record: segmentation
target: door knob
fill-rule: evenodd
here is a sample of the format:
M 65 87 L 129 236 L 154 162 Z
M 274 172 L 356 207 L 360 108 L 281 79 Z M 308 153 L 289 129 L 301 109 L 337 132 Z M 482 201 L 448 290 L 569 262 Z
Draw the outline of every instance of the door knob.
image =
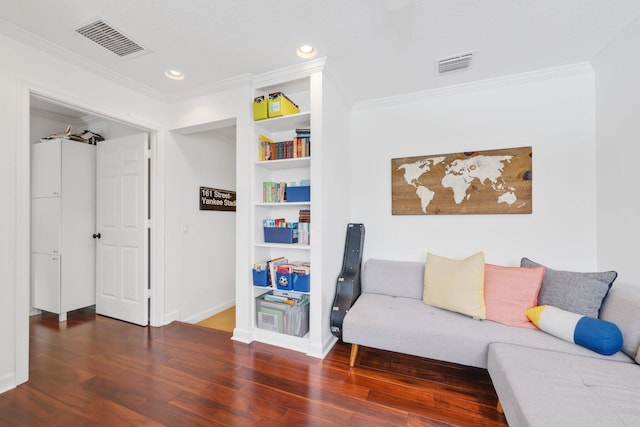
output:
M 99 239 L 101 238 L 101 234 L 99 233 L 95 234 L 93 234 L 93 238 L 96 239 L 96 238 Z

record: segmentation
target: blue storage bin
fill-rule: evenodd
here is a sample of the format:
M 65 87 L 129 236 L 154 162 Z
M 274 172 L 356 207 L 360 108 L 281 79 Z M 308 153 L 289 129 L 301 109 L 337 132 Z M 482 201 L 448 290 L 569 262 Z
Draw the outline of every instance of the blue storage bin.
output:
M 293 274 L 289 273 L 282 273 L 276 272 L 277 288 L 277 289 L 286 290 L 293 290 L 293 285 L 294 281 Z
M 260 271 L 258 271 L 254 269 L 252 269 L 253 275 L 253 285 L 256 286 L 265 287 L 269 286 L 269 284 L 268 275 L 266 270 Z
M 286 191 L 286 202 L 310 202 L 310 186 L 287 186 Z
M 303 275 L 293 274 L 293 290 L 301 292 L 310 292 L 310 275 Z
M 298 230 L 293 228 L 269 227 L 264 227 L 264 239 L 265 243 L 298 243 Z

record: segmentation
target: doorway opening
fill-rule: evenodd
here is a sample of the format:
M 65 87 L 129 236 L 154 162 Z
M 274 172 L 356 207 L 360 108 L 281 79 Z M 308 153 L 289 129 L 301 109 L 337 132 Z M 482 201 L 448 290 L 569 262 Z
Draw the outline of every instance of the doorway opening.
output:
M 57 313 L 60 321 L 66 321 L 67 312 L 95 305 L 97 313 L 142 325 L 149 324 L 149 258 L 150 154 L 149 135 L 143 129 L 102 117 L 31 94 L 29 116 L 29 141 L 31 156 L 31 258 L 30 314 L 42 311 Z
M 91 114 L 32 94 L 30 98 L 29 125 L 29 140 L 31 155 L 31 259 L 30 313 L 45 311 L 59 314 L 59 321 L 66 321 L 67 312 L 97 304 L 97 312 L 141 325 L 149 324 L 148 288 L 149 256 L 149 184 L 150 150 L 148 134 L 142 129 Z M 131 151 L 131 138 L 138 148 Z M 126 143 L 125 150 L 117 148 Z
M 166 166 L 166 197 L 173 202 L 166 205 L 165 217 L 168 225 L 165 237 L 165 259 L 172 261 L 165 271 L 167 283 L 179 285 L 180 292 L 172 291 L 173 286 L 167 286 L 168 295 L 166 310 L 167 319 L 196 323 L 234 307 L 236 299 L 236 215 L 235 209 L 237 132 L 235 117 L 171 130 L 172 144 L 166 147 L 165 156 L 172 159 Z M 230 206 L 225 203 L 232 200 Z

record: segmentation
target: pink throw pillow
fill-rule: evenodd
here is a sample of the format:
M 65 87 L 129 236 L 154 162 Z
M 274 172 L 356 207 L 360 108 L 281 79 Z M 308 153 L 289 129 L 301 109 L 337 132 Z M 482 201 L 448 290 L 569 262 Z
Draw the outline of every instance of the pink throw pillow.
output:
M 484 291 L 486 311 L 486 319 L 512 326 L 536 328 L 524 311 L 537 305 L 537 299 L 544 273 L 544 267 L 527 268 L 523 267 L 507 267 L 485 264 L 485 276 Z

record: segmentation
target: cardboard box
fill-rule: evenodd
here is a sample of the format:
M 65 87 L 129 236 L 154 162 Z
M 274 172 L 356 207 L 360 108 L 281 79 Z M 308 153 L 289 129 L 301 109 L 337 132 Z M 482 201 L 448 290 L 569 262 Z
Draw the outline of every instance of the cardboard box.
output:
M 269 118 L 299 113 L 300 111 L 297 105 L 295 104 L 281 92 L 277 92 L 269 94 L 268 105 L 267 113 Z

